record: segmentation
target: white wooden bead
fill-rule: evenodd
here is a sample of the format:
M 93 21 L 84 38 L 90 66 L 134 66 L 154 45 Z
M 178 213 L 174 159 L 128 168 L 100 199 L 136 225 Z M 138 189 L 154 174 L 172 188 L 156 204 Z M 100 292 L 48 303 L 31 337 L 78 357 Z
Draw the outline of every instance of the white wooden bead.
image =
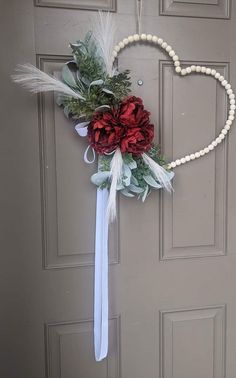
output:
M 217 145 L 217 143 L 216 140 L 212 141 L 211 145 L 212 144 L 215 148 Z
M 182 158 L 180 159 L 182 164 L 186 163 L 186 159 L 184 158 Z
M 147 35 L 147 40 L 150 41 L 152 41 L 152 35 L 150 34 Z
M 204 148 L 205 155 L 206 154 L 210 152 L 210 151 L 208 147 Z
M 180 66 L 180 62 L 179 61 L 175 61 L 174 64 L 176 66 Z
M 217 144 L 221 143 L 222 141 L 223 140 L 219 137 L 217 137 L 216 140 Z
M 170 165 L 171 168 L 175 168 L 176 167 L 176 163 L 174 162 L 173 161 Z
M 181 160 L 179 159 L 178 158 L 175 162 L 177 166 L 181 165 Z
M 172 48 L 169 44 L 166 48 L 166 51 L 169 53 L 172 49 Z
M 234 105 L 230 105 L 230 109 L 231 109 L 235 110 L 236 108 L 236 106 Z
M 116 53 L 118 52 L 114 51 L 113 50 L 112 55 L 115 59 L 116 58 L 118 54 Z
M 191 160 L 194 160 L 195 158 L 195 154 L 191 154 L 190 157 Z
M 181 67 L 177 66 L 175 69 L 176 72 L 179 73 L 181 72 Z
M 223 85 L 221 86 L 226 86 L 228 82 L 226 81 L 228 80 L 223 80 L 221 84 Z
M 155 43 L 159 42 L 158 41 L 158 37 L 156 36 L 152 36 L 152 41 Z
M 186 70 L 187 73 L 191 73 L 192 69 L 191 71 L 191 67 L 187 67 Z
M 120 47 L 119 45 L 116 45 L 114 49 L 116 52 L 119 52 L 121 48 Z
M 230 99 L 234 99 L 235 97 L 234 93 L 230 94 L 229 97 Z
M 146 40 L 147 39 L 147 35 L 143 33 L 142 35 L 141 33 L 141 38 L 142 40 Z
M 209 68 L 206 69 L 206 74 L 210 75 L 211 73 L 211 69 Z
M 199 158 L 200 156 L 200 152 L 196 152 L 195 154 L 195 158 Z
M 202 150 L 198 153 L 200 153 L 200 156 L 204 156 L 205 155 L 205 151 L 203 150 Z
M 196 67 L 197 66 L 193 65 L 192 64 L 191 69 L 194 73 L 196 71 Z
M 229 83 L 225 86 L 226 90 L 227 90 L 231 89 L 231 85 Z
M 183 76 L 186 75 L 187 72 L 186 69 L 182 69 L 181 72 L 181 73 Z
M 217 79 L 219 79 L 220 75 L 221 77 L 220 73 L 216 72 L 215 77 Z
M 178 55 L 174 55 L 173 57 L 173 61 L 179 61 L 179 59 Z
M 219 137 L 222 141 L 225 137 L 225 135 L 221 133 L 219 136 Z
M 230 104 L 235 104 L 235 100 L 233 99 L 231 99 L 230 102 Z
M 204 73 L 206 73 L 206 67 L 202 66 L 201 68 L 201 72 Z
M 214 147 L 211 143 L 209 146 L 208 144 L 208 148 L 211 152 L 214 148 Z
M 124 45 L 127 45 L 129 42 L 128 38 L 124 38 L 123 41 Z
M 222 134 L 226 135 L 228 131 L 227 129 L 223 128 L 221 131 Z
M 122 50 L 123 49 L 125 45 L 124 44 L 122 40 L 120 43 L 119 41 L 119 46 Z
M 229 95 L 233 94 L 233 93 L 232 89 L 228 89 L 230 90 L 227 90 L 227 94 Z
M 132 37 L 134 37 L 134 41 L 137 41 L 135 42 L 139 41 L 140 37 L 138 34 L 136 34 Z
M 219 79 L 220 82 L 223 82 L 224 81 L 224 77 L 222 76 L 220 76 Z
M 228 119 L 233 121 L 235 117 L 232 115 L 231 114 L 228 118 L 230 118 Z
M 201 66 L 197 66 L 196 68 L 196 72 L 201 72 Z
M 163 42 L 161 46 L 162 46 L 163 50 L 164 49 L 167 47 L 167 43 L 165 42 Z
M 131 43 L 134 41 L 134 37 L 132 36 L 128 36 L 128 40 L 130 44 Z
M 229 112 L 230 115 L 234 115 L 235 114 L 235 110 L 231 109 Z
M 175 51 L 173 50 L 172 50 L 169 52 L 169 56 L 172 57 L 175 55 Z
M 162 38 L 158 38 L 158 44 L 162 45 L 161 44 L 163 43 L 163 39 Z
M 229 131 L 231 127 L 230 125 L 226 124 L 224 127 L 225 130 Z
M 190 155 L 186 155 L 185 158 L 186 162 L 189 162 L 191 159 Z
M 226 125 L 230 125 L 231 126 L 232 125 L 232 121 L 231 120 L 227 120 L 226 123 Z
M 216 72 L 216 70 L 214 69 L 211 70 L 211 75 L 215 76 Z

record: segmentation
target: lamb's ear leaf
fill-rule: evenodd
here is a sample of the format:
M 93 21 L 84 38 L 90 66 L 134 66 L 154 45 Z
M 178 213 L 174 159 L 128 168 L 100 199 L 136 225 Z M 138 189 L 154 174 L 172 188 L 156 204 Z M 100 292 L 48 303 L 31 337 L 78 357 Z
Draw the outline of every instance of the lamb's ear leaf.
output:
M 159 183 L 156 182 L 154 178 L 150 175 L 144 175 L 143 178 L 147 184 L 154 188 L 159 189 L 162 187 Z
M 139 194 L 144 192 L 144 188 L 142 188 L 138 186 L 131 184 L 130 184 L 128 188 L 126 189 L 128 189 L 132 192 Z
M 62 69 L 62 78 L 64 82 L 68 85 L 73 88 L 77 88 L 77 84 L 73 74 L 69 68 L 68 65 L 64 65 Z
M 91 176 L 91 181 L 94 185 L 99 186 L 106 182 L 106 181 L 110 176 L 110 172 L 108 171 L 100 171 L 96 173 Z
M 89 87 L 94 86 L 99 86 L 103 84 L 105 82 L 101 79 L 96 80 L 91 82 Z
M 144 190 L 144 191 L 142 195 L 142 202 L 144 202 L 148 194 L 149 190 L 149 186 L 147 185 Z
M 124 196 L 129 197 L 134 197 L 134 194 L 130 193 L 127 189 L 123 189 L 121 192 Z
M 114 96 L 114 93 L 108 89 L 107 88 L 103 88 L 102 91 L 106 93 Z

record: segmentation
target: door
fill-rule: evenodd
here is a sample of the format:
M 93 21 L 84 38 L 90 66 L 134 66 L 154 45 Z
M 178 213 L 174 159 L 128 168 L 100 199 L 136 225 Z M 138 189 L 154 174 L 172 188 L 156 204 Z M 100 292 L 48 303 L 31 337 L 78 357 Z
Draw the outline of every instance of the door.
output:
M 48 73 L 57 72 L 63 63 L 70 58 L 69 42 L 81 38 L 89 28 L 92 14 L 98 9 L 114 11 L 119 28 L 119 40 L 136 32 L 136 0 L 13 0 L 0 2 L 1 48 L 1 149 L 1 249 L 0 280 L 1 305 L 0 316 L 0 377 L 8 378 L 235 378 L 236 374 L 236 273 L 235 192 L 236 133 L 233 128 L 225 142 L 207 156 L 176 168 L 173 195 L 153 192 L 144 204 L 134 199 L 119 198 L 119 220 L 110 231 L 110 258 L 109 293 L 110 297 L 109 354 L 107 359 L 99 363 L 95 363 L 93 349 L 93 294 L 95 203 L 96 190 L 90 182 L 90 175 L 96 170 L 96 166 L 86 166 L 82 158 L 86 143 L 80 139 L 55 103 L 53 94 L 37 98 L 25 92 L 10 81 L 10 75 L 18 63 L 32 62 Z M 223 126 L 227 115 L 225 91 L 212 77 L 192 75 L 181 77 L 174 72 L 170 58 L 160 50 L 143 44 L 125 49 L 119 56 L 119 66 L 131 70 L 133 93 L 143 98 L 146 108 L 151 112 L 156 132 L 156 141 L 161 143 L 163 151 L 169 161 L 198 150 L 211 141 Z M 184 65 L 198 64 L 213 68 L 222 73 L 236 89 L 236 6 L 228 0 L 191 1 L 146 0 L 143 5 L 142 30 L 163 38 L 177 51 Z

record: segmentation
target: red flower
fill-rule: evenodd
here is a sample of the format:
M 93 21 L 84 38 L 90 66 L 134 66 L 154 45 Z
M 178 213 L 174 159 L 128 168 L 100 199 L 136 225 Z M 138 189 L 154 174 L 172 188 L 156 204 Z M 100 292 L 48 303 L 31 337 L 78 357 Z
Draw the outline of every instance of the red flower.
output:
M 150 123 L 149 116 L 149 112 L 145 110 L 141 99 L 133 96 L 130 96 L 121 103 L 118 108 L 113 108 L 109 111 L 104 113 L 96 113 L 89 125 L 88 130 L 88 136 L 90 144 L 98 153 L 102 154 L 112 152 L 118 147 L 120 147 L 122 153 L 127 152 L 139 155 L 150 149 L 154 134 L 154 126 Z

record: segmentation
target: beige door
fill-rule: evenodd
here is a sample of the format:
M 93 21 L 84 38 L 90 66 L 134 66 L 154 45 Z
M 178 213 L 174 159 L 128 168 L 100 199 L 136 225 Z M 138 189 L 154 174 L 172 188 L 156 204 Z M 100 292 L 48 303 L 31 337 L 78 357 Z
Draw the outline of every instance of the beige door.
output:
M 76 134 L 50 95 L 37 99 L 12 83 L 9 76 L 17 63 L 30 62 L 51 73 L 57 71 L 69 57 L 68 43 L 81 37 L 89 27 L 92 10 L 103 9 L 116 11 L 120 39 L 136 31 L 135 0 L 80 0 L 1 0 L 0 5 L 1 61 L 1 123 L 0 132 L 1 176 L 0 196 L 1 210 L 0 319 L 0 378 L 236 378 L 236 235 L 235 228 L 236 216 L 235 195 L 236 130 L 232 130 L 229 137 L 212 153 L 187 165 L 177 168 L 174 184 L 175 191 L 172 196 L 153 192 L 144 205 L 136 200 L 120 198 L 120 222 L 112 229 L 110 239 L 110 336 L 109 357 L 101 363 L 94 362 L 93 343 L 93 293 L 95 200 L 96 190 L 88 179 L 97 167 L 84 164 L 82 156 L 86 144 Z M 133 92 L 143 98 L 156 126 L 156 140 L 162 142 L 163 150 L 169 160 L 199 149 L 211 141 L 222 127 L 226 118 L 226 99 L 224 90 L 212 78 L 193 75 L 183 78 L 176 75 L 169 59 L 162 51 L 143 45 L 127 48 L 119 57 L 120 67 L 132 69 Z M 175 0 L 145 0 L 144 4 L 143 30 L 161 37 L 174 47 L 185 64 L 200 63 L 218 70 L 236 86 L 236 4 L 227 0 Z M 137 86 L 140 78 L 144 85 Z

